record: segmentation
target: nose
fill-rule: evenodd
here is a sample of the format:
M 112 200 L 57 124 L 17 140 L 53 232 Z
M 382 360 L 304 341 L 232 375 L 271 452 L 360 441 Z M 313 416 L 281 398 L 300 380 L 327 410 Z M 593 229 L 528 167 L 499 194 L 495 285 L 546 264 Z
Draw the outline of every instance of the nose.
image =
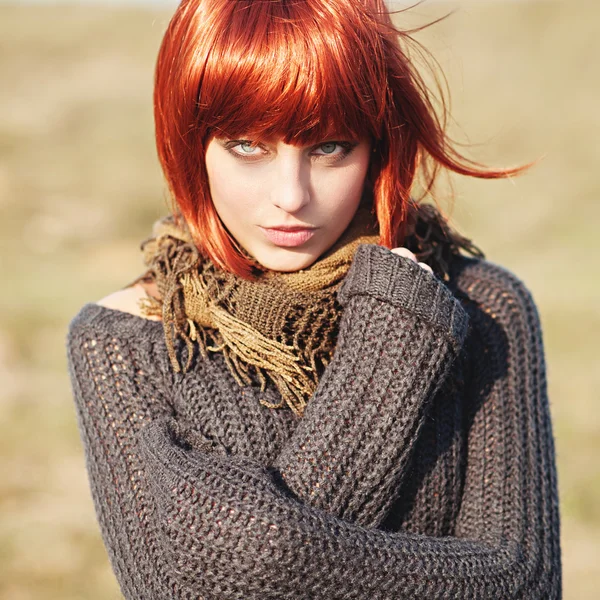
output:
M 296 213 L 310 202 L 310 175 L 309 170 L 299 157 L 289 159 L 281 160 L 280 168 L 276 170 L 274 175 L 275 179 L 272 189 L 272 198 L 273 204 L 288 213 Z

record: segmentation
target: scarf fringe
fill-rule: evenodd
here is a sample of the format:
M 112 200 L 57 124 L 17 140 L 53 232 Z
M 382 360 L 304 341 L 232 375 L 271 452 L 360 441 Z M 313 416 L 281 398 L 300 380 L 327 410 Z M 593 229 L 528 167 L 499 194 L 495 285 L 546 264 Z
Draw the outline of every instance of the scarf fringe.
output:
M 145 298 L 140 301 L 141 313 L 146 316 L 158 316 L 163 320 L 168 356 L 175 372 L 186 372 L 190 369 L 196 347 L 204 359 L 210 352 L 223 354 L 227 365 L 237 384 L 241 386 L 253 384 L 253 374 L 259 381 L 262 392 L 269 378 L 283 397 L 279 403 L 271 403 L 261 398 L 260 403 L 270 408 L 280 408 L 286 403 L 297 416 L 302 416 L 308 398 L 312 395 L 317 385 L 317 352 L 310 352 L 310 364 L 303 364 L 297 339 L 293 345 L 283 343 L 266 336 L 229 312 L 212 300 L 208 283 L 201 276 L 197 270 L 185 269 L 178 278 L 178 285 L 165 290 L 163 302 L 155 298 Z M 164 262 L 163 279 L 180 271 L 173 266 L 185 253 L 172 253 L 173 259 L 170 263 Z M 176 347 L 178 337 L 185 343 L 187 350 L 187 361 L 182 365 Z M 183 308 L 183 315 L 194 314 L 195 318 L 178 319 L 176 315 L 182 313 L 178 308 Z M 155 273 L 159 265 L 154 265 Z M 165 241 L 168 247 L 171 241 Z

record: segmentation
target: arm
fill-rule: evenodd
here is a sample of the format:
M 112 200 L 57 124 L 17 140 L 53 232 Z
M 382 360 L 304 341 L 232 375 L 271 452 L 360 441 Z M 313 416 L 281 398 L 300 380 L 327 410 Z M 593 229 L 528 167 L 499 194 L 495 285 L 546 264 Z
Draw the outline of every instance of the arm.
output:
M 114 569 L 124 594 L 129 598 L 150 597 L 169 597 L 176 580 L 164 559 L 164 548 L 156 541 L 162 531 L 162 520 L 155 515 L 155 493 L 148 489 L 146 464 L 140 455 L 138 433 L 154 421 L 172 418 L 177 413 L 175 384 L 164 353 L 161 325 L 124 313 L 132 303 L 108 303 L 105 298 L 102 304 L 117 311 L 90 306 L 71 325 L 68 342 L 71 377 L 81 433 L 85 448 L 90 484 L 103 537 Z M 398 442 L 398 456 L 407 457 L 423 416 L 424 397 L 453 356 L 455 340 L 462 338 L 463 314 L 455 326 L 439 321 L 447 329 L 434 336 L 439 339 L 440 361 L 429 368 L 431 376 L 412 383 L 406 378 L 401 382 L 415 389 L 415 403 L 409 407 L 412 411 L 403 422 L 409 431 L 404 447 Z M 385 333 L 378 342 L 383 355 L 374 361 L 380 374 L 398 356 L 383 353 L 383 348 L 393 345 L 400 331 L 404 332 L 404 365 L 415 361 L 415 368 L 422 366 L 435 342 L 422 351 L 416 344 L 425 329 L 410 315 L 402 323 L 397 307 L 390 304 L 376 323 L 384 322 Z M 434 278 L 406 258 L 400 258 L 382 249 L 371 247 L 371 252 L 363 252 L 362 270 L 367 268 L 372 252 L 382 251 L 394 266 L 405 267 L 397 272 L 394 279 L 411 281 L 417 291 L 426 292 Z M 385 310 L 389 305 L 357 293 L 357 305 L 361 299 L 365 307 L 354 311 L 356 317 L 346 335 L 348 348 L 352 348 L 357 335 L 370 337 L 378 332 L 367 320 L 363 322 L 361 311 L 374 314 L 378 307 Z M 335 360 L 335 376 L 316 397 L 323 396 L 322 405 L 345 375 L 344 353 L 338 352 Z M 378 486 L 378 501 L 386 507 L 391 501 L 386 494 L 398 471 L 385 456 L 381 473 L 391 472 L 386 487 Z M 424 314 L 423 321 L 428 324 L 424 335 L 429 336 L 429 322 L 455 301 L 447 296 L 439 299 L 440 310 L 432 316 Z M 368 364 L 354 356 L 346 360 L 350 369 Z M 381 506 L 372 504 L 365 507 L 374 514 L 382 514 Z M 373 272 L 376 279 L 388 278 L 390 274 Z M 432 290 L 431 300 L 435 300 L 439 286 Z M 185 437 L 190 445 L 192 436 L 188 429 Z M 197 451 L 204 446 L 199 442 L 194 444 Z M 186 588 L 180 581 L 178 591 Z M 406 299 L 398 296 L 397 303 Z M 375 395 L 368 396 L 374 403 Z M 379 392 L 386 398 L 384 389 Z
M 366 245 L 359 248 L 338 297 L 345 308 L 335 354 L 292 437 L 286 444 L 275 464 L 283 483 L 300 501 L 366 527 L 375 527 L 381 524 L 395 499 L 406 473 L 408 464 L 433 397 L 446 377 L 462 347 L 468 325 L 468 316 L 460 303 L 442 282 L 409 259 L 401 257 L 380 246 Z
M 156 419 L 169 418 L 173 413 L 170 402 L 171 379 L 161 351 L 162 325 L 147 320 L 91 304 L 85 306 L 70 324 L 67 342 L 67 356 L 80 433 L 85 453 L 89 481 L 98 521 L 111 564 L 125 597 L 129 600 L 174 598 L 167 589 L 177 585 L 161 554 L 162 549 L 156 542 L 158 524 L 154 512 L 154 503 L 147 484 L 144 462 L 140 455 L 137 439 L 138 432 Z
M 553 444 L 547 398 L 542 338 L 536 309 L 529 293 L 519 282 L 497 271 L 492 277 L 476 268 L 462 278 L 474 298 L 470 312 L 475 330 L 469 341 L 475 375 L 469 391 L 468 460 L 465 489 L 455 537 L 438 538 L 368 529 L 287 497 L 273 480 L 270 473 L 256 466 L 249 470 L 241 460 L 181 447 L 163 424 L 156 423 L 142 432 L 142 447 L 164 527 L 162 534 L 167 556 L 186 582 L 211 591 L 218 599 L 257 599 L 331 600 L 349 598 L 397 599 L 446 598 L 554 600 L 561 597 L 561 576 L 558 511 Z
M 157 325 L 134 319 L 144 330 L 126 335 L 113 324 L 104 328 L 98 315 L 73 324 L 69 343 L 73 385 L 85 446 L 92 489 L 105 542 L 126 598 L 310 599 L 363 598 L 507 598 L 552 599 L 560 597 L 560 559 L 553 450 L 546 395 L 541 334 L 533 301 L 522 287 L 501 281 L 488 283 L 482 273 L 473 278 L 474 298 L 486 310 L 469 312 L 483 341 L 495 338 L 485 317 L 489 311 L 508 343 L 488 346 L 491 351 L 478 354 L 481 392 L 472 398 L 472 420 L 469 426 L 469 464 L 456 538 L 434 538 L 368 529 L 297 501 L 276 485 L 270 472 L 251 460 L 207 451 L 207 446 L 167 425 L 170 419 L 168 369 L 158 352 L 160 337 L 146 338 L 146 329 Z M 481 298 L 476 297 L 481 279 Z M 472 286 L 466 277 L 464 287 Z

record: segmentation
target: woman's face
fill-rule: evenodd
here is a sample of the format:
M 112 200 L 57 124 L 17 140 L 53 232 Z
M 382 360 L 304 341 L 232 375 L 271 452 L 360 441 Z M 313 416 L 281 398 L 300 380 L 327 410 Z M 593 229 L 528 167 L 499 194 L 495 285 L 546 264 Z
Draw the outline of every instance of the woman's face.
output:
M 210 191 L 215 208 L 225 227 L 243 248 L 263 266 L 271 270 L 289 272 L 307 268 L 335 243 L 350 223 L 359 205 L 370 158 L 370 142 L 366 140 L 346 140 L 333 137 L 311 146 L 295 146 L 283 143 L 280 139 L 265 141 L 213 138 L 207 146 L 206 161 Z

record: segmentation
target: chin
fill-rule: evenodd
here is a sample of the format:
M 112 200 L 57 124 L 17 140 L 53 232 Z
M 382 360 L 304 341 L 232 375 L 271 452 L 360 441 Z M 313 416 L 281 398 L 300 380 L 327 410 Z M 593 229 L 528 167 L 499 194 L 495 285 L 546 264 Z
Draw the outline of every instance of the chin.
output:
M 290 252 L 289 250 L 284 250 L 281 256 L 269 253 L 269 255 L 261 257 L 255 257 L 258 262 L 265 268 L 269 270 L 281 272 L 293 272 L 308 268 L 315 262 L 318 257 L 311 254 L 302 253 L 302 254 Z

